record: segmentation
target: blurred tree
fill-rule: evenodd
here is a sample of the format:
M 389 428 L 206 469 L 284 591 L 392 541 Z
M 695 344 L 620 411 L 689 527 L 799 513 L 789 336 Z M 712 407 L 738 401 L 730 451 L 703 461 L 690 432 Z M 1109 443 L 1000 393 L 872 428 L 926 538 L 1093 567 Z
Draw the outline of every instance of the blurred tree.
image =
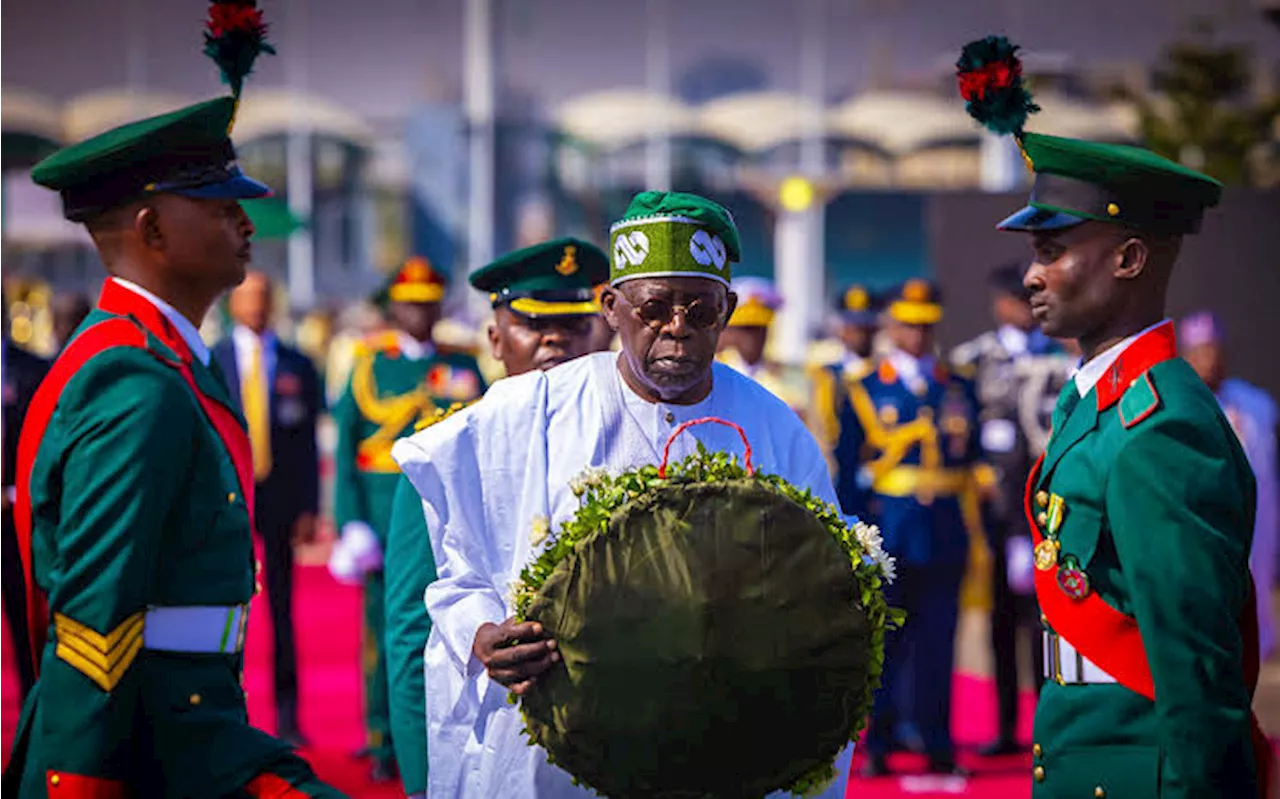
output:
M 1273 96 L 1260 100 L 1251 96 L 1253 58 L 1246 47 L 1217 44 L 1211 24 L 1200 20 L 1192 25 L 1193 36 L 1170 46 L 1151 77 L 1157 96 L 1146 96 L 1124 88 L 1116 89 L 1119 95 L 1135 104 L 1139 114 L 1142 135 L 1150 148 L 1189 167 L 1205 171 L 1228 185 L 1255 184 L 1268 170 L 1263 160 L 1272 156 L 1265 145 L 1271 140 L 1274 123 L 1280 114 L 1280 97 Z

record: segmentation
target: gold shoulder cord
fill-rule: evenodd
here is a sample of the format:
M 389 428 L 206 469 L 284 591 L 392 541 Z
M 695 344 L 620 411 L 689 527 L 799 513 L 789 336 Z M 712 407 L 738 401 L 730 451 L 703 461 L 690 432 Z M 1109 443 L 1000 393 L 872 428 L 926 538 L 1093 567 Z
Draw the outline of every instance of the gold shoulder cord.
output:
M 408 393 L 384 399 L 379 397 L 373 369 L 377 353 L 372 353 L 356 363 L 352 376 L 352 393 L 359 412 L 372 423 L 379 425 L 379 429 L 359 444 L 358 451 L 369 465 L 371 471 L 398 471 L 390 457 L 391 446 L 416 419 L 435 407 L 425 387 L 421 385 Z
M 847 381 L 848 396 L 856 415 L 865 432 L 867 444 L 883 453 L 880 457 L 865 465 L 873 480 L 878 479 L 899 465 L 909 449 L 918 442 L 921 446 L 921 468 L 928 470 L 937 469 L 941 462 L 937 431 L 929 414 L 922 413 L 908 423 L 888 428 L 882 425 L 877 417 L 874 404 L 861 381 L 855 379 Z

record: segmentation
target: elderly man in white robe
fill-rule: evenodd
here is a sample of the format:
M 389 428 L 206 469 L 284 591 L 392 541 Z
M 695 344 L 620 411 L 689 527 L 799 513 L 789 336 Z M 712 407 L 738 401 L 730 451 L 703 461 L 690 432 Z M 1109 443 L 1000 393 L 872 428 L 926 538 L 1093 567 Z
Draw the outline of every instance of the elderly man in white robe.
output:
M 689 194 L 646 192 L 635 197 L 625 217 L 611 228 L 611 282 L 601 295 L 602 314 L 621 339 L 621 352 L 588 355 L 556 368 L 498 381 L 478 403 L 394 445 L 393 456 L 420 495 L 440 578 L 427 589 L 425 600 L 434 624 L 425 652 L 429 748 L 429 795 L 434 799 L 552 799 L 595 795 L 573 784 L 569 774 L 548 763 L 546 751 L 527 742 L 519 709 L 507 697 L 537 690 L 538 677 L 559 662 L 556 643 L 537 622 L 515 623 L 510 589 L 523 567 L 538 555 L 545 533 L 572 517 L 579 505 L 569 483 L 590 467 L 616 472 L 662 461 L 663 446 L 682 423 L 709 415 L 735 421 L 747 431 L 756 465 L 837 504 L 822 450 L 794 413 L 759 384 L 714 360 L 718 338 L 735 308 L 736 298 L 729 290 L 731 263 L 740 259 L 738 233 L 729 212 L 711 201 Z M 692 427 L 673 441 L 672 459 L 691 454 L 700 442 L 712 451 L 739 451 L 738 434 L 716 425 Z M 853 744 L 837 757 L 837 777 L 822 796 L 843 797 Z

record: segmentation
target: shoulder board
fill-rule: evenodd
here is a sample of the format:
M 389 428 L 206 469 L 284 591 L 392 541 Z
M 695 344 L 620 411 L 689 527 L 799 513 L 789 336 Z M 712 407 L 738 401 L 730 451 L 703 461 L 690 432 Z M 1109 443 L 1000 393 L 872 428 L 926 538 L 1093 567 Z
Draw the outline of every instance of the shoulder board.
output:
M 883 383 L 890 384 L 896 381 L 897 377 L 897 373 L 895 369 L 888 359 L 882 359 L 879 363 L 876 370 L 879 380 Z
M 415 426 L 415 432 L 425 429 L 446 419 L 477 401 L 478 399 L 465 403 L 455 403 L 448 408 L 437 408 L 433 415 L 419 421 Z
M 838 365 L 836 368 L 842 370 L 847 380 L 861 381 L 871 374 L 874 369 L 874 365 L 870 359 L 864 359 L 853 368 L 844 368 Z
M 370 335 L 356 344 L 355 351 L 357 356 L 367 356 L 382 352 L 393 354 L 398 353 L 399 345 L 397 336 L 394 331 L 384 331 Z
M 1121 398 L 1118 405 L 1118 413 L 1123 426 L 1127 429 L 1132 428 L 1155 413 L 1160 405 L 1160 398 L 1149 371 L 1138 377 L 1124 393 Z

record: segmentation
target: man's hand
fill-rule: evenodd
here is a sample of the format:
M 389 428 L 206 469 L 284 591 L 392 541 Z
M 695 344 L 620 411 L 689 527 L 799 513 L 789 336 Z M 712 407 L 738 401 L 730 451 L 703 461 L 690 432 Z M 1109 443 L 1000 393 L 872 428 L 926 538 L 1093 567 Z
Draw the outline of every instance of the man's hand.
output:
M 509 618 L 500 625 L 485 623 L 477 631 L 473 645 L 473 654 L 485 666 L 491 679 L 505 686 L 518 695 L 523 695 L 535 684 L 537 676 L 548 670 L 560 657 L 555 639 L 545 637 L 542 625 L 536 622 L 515 623 L 514 618 Z
M 292 544 L 297 545 L 304 545 L 313 543 L 316 539 L 318 527 L 316 515 L 306 511 L 297 517 L 293 526 L 292 535 Z

